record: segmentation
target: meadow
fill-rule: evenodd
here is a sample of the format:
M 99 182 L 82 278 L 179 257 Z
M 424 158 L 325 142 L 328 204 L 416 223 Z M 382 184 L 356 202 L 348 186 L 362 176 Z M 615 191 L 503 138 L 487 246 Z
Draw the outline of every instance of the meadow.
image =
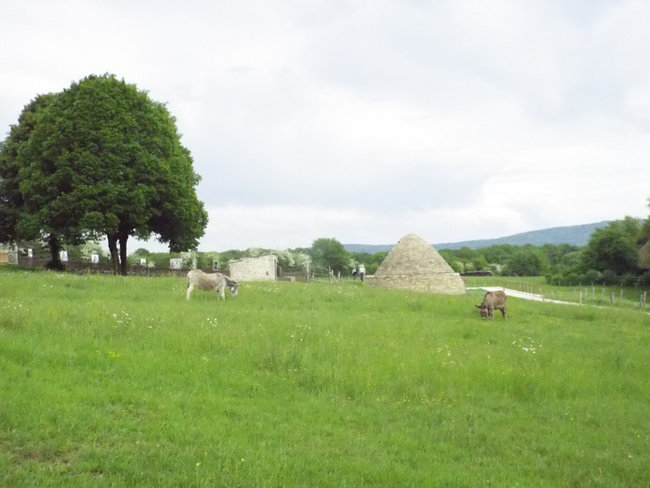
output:
M 509 299 L 507 320 L 482 321 L 473 305 L 480 302 L 480 290 L 454 297 L 374 289 L 357 281 L 296 283 L 278 282 L 243 283 L 238 297 L 218 302 L 213 294 L 196 291 L 189 302 L 184 299 L 185 280 L 178 277 L 121 277 L 21 271 L 0 267 L 0 487 L 150 486 L 177 487 L 650 487 L 650 314 L 628 307 L 569 306 Z

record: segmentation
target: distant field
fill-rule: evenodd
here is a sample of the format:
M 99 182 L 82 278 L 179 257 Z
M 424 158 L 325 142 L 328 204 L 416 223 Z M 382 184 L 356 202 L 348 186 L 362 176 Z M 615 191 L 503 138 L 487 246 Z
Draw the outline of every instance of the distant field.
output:
M 220 302 L 211 294 L 196 291 L 188 303 L 183 278 L 110 277 L 17 271 L 0 267 L 0 487 L 158 486 L 163 487 L 382 487 L 650 487 L 650 315 L 633 307 L 574 307 L 509 299 L 508 320 L 481 321 L 473 305 L 480 301 L 481 291 L 451 297 L 372 289 L 358 282 L 326 283 L 252 283 L 241 286 L 239 297 Z

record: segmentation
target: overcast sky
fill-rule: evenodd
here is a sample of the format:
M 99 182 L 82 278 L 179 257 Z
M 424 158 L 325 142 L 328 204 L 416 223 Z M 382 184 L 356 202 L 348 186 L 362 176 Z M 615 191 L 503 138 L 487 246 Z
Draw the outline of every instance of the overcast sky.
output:
M 203 178 L 196 191 L 209 213 L 209 225 L 198 249 L 219 251 L 257 247 L 277 249 L 308 247 L 319 237 L 334 238 L 343 243 L 392 244 L 411 231 L 433 243 L 505 236 L 524 231 L 634 216 L 644 218 L 650 213 L 650 2 L 589 0 L 491 1 L 431 0 L 342 1 L 334 0 L 284 1 L 3 0 L 0 10 L 0 131 L 4 139 L 25 105 L 38 94 L 61 91 L 87 75 L 110 73 L 149 92 L 150 98 L 164 103 L 176 118 L 183 145 L 192 152 L 195 170 Z

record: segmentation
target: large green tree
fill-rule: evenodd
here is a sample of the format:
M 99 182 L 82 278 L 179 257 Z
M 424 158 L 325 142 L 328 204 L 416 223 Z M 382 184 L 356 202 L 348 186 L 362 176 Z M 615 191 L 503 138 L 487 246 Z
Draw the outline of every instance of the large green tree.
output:
M 157 233 L 159 241 L 168 243 L 172 252 L 195 248 L 207 224 L 207 213 L 194 192 L 200 177 L 193 171 L 191 154 L 181 144 L 175 121 L 163 104 L 151 100 L 146 93 L 112 75 L 92 76 L 73 84 L 55 97 L 51 104 L 42 113 L 28 140 L 18 153 L 20 191 L 24 199 L 25 211 L 18 227 L 28 233 L 37 231 L 55 234 L 66 242 L 77 243 L 104 234 L 107 238 L 115 272 L 126 273 L 128 236 L 146 238 Z
M 330 269 L 336 272 L 343 272 L 349 270 L 350 260 L 350 255 L 341 243 L 335 239 L 331 238 L 320 238 L 313 242 L 310 252 L 314 268 L 323 271 Z
M 636 243 L 640 233 L 640 225 L 639 220 L 631 217 L 625 217 L 625 219 L 612 222 L 604 228 L 595 229 L 583 254 L 583 264 L 585 268 L 603 272 L 607 271 L 619 276 L 638 272 L 638 249 Z

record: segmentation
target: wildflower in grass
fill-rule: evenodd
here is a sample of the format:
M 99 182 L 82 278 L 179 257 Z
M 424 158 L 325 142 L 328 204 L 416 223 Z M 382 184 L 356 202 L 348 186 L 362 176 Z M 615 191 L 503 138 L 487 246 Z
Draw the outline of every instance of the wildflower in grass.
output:
M 113 313 L 112 316 L 115 321 L 117 325 L 128 325 L 131 321 L 131 317 L 129 313 L 124 311 L 119 312 L 121 313 Z
M 215 316 L 215 318 L 207 318 L 207 320 L 208 326 L 213 327 L 217 327 L 218 320 Z
M 541 350 L 541 344 L 536 343 L 534 339 L 530 337 L 526 337 L 518 340 L 514 340 L 512 343 L 514 346 L 519 348 L 523 351 L 529 353 L 536 354 L 539 348 Z
M 12 310 L 18 312 L 29 312 L 29 309 L 23 306 L 24 305 L 19 303 L 11 305 L 13 304 L 7 300 L 7 304 L 2 306 L 2 310 L 3 309 L 11 311 Z

